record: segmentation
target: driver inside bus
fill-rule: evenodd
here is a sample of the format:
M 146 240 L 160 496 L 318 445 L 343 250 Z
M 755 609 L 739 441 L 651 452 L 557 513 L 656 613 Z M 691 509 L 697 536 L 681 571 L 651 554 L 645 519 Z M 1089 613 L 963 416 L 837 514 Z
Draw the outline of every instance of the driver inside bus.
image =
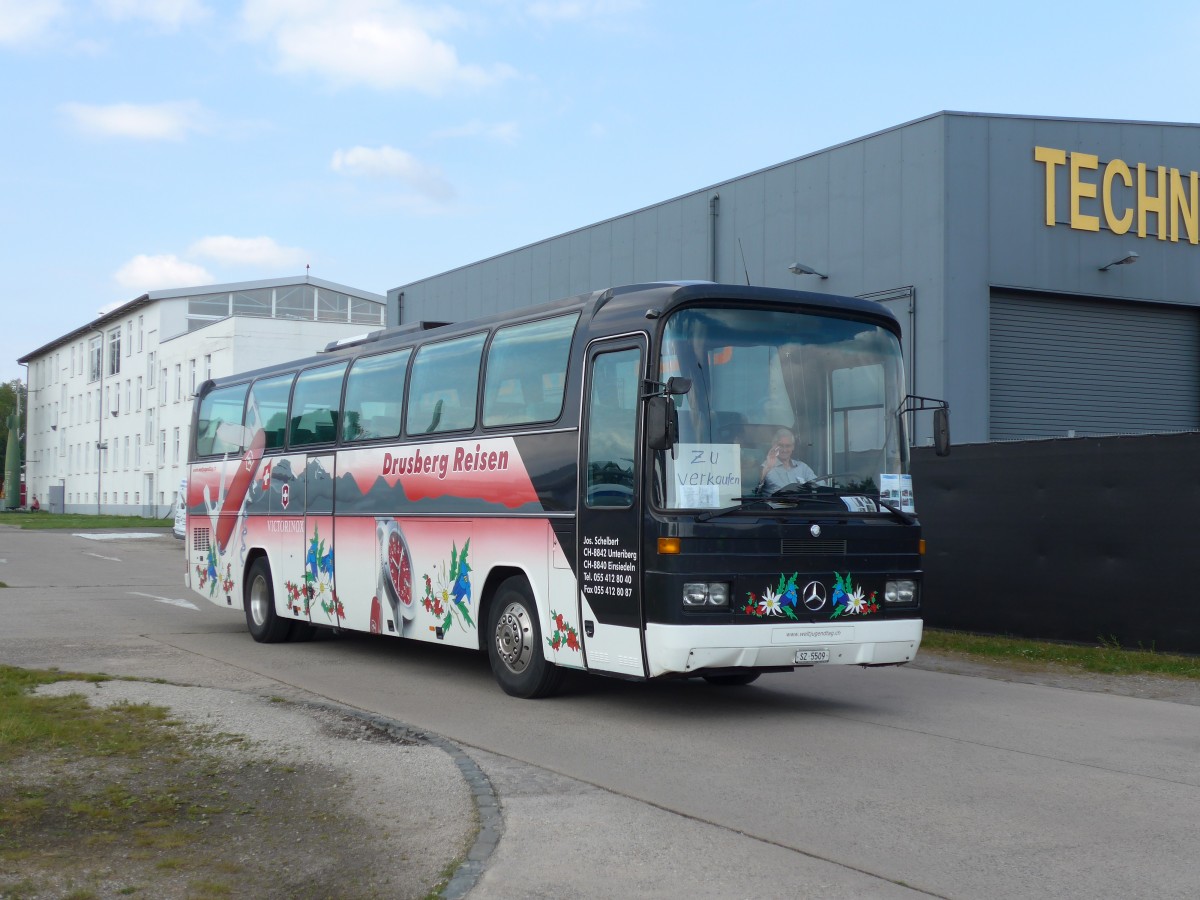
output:
M 795 446 L 795 437 L 792 431 L 786 428 L 780 428 L 775 433 L 772 446 L 768 452 L 763 464 L 759 490 L 760 495 L 768 496 L 791 484 L 807 482 L 816 478 L 815 472 L 804 462 L 794 458 Z

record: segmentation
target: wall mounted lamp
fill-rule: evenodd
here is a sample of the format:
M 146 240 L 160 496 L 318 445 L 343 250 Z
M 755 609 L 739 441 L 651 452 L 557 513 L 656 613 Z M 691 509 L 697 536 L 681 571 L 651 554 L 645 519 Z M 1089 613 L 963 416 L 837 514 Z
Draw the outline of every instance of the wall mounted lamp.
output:
M 789 271 L 795 275 L 815 275 L 822 279 L 827 279 L 828 276 L 819 272 L 807 265 L 797 262 L 789 267 Z
M 1127 265 L 1135 263 L 1139 259 L 1139 254 L 1134 251 L 1129 251 L 1125 256 L 1099 268 L 1099 271 L 1104 272 L 1115 266 Z

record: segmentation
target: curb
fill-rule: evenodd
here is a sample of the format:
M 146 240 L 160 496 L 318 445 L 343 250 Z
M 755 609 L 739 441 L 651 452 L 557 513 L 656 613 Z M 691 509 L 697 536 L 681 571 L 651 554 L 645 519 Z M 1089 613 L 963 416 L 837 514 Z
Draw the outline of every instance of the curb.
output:
M 381 716 L 330 702 L 300 701 L 297 706 L 323 710 L 359 719 L 396 738 L 434 746 L 451 756 L 470 789 L 480 828 L 472 846 L 447 883 L 434 893 L 445 900 L 462 900 L 475 886 L 485 870 L 487 861 L 495 850 L 503 834 L 503 821 L 500 811 L 500 806 L 491 782 L 471 757 L 460 747 L 442 736 L 417 730 L 403 723 Z

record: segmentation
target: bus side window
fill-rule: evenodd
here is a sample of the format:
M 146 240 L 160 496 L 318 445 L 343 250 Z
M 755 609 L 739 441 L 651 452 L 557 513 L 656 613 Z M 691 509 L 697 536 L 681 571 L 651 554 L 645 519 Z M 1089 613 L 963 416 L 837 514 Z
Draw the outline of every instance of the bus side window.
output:
M 347 376 L 345 404 L 342 416 L 342 439 L 347 442 L 385 438 L 394 438 L 399 435 L 401 422 L 401 404 L 398 398 L 403 397 L 405 374 L 411 354 L 410 348 L 398 351 L 362 358 L 354 362 Z
M 241 426 L 244 403 L 248 387 L 244 384 L 212 391 L 201 400 L 197 423 L 196 443 L 196 455 L 201 456 L 241 452 Z
M 579 315 L 575 313 L 498 329 L 488 350 L 484 392 L 483 423 L 485 427 L 547 422 L 556 420 L 561 412 L 571 340 Z
M 418 350 L 413 366 L 407 398 L 406 421 L 407 434 L 414 435 L 469 429 L 475 425 L 479 370 L 485 334 L 481 333 L 456 339 L 424 345 Z
M 298 377 L 290 408 L 289 447 L 331 443 L 335 440 L 343 376 L 346 370 L 346 362 L 307 370 L 301 373 Z
M 245 425 L 251 436 L 256 429 L 262 429 L 265 435 L 264 450 L 278 449 L 284 446 L 286 433 L 288 400 L 294 376 L 289 374 L 256 381 L 252 386 L 246 408 Z

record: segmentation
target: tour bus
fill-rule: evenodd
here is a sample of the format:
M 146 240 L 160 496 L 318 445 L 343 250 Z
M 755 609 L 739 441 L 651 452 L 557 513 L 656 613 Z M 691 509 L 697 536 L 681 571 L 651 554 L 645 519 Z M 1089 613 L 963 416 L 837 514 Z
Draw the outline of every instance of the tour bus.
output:
M 898 321 L 875 302 L 816 293 L 682 281 L 613 288 L 465 323 L 414 322 L 335 343 L 311 358 L 204 382 L 193 410 L 187 491 L 186 582 L 204 598 L 244 610 L 249 632 L 259 643 L 304 640 L 320 628 L 360 631 L 485 650 L 501 689 L 519 698 L 550 695 L 568 668 L 634 680 L 698 677 L 717 685 L 747 685 L 761 674 L 819 665 L 898 665 L 913 660 L 921 640 L 921 539 L 909 466 L 908 420 L 916 409 L 932 409 L 938 453 L 949 452 L 946 404 L 905 394 Z

